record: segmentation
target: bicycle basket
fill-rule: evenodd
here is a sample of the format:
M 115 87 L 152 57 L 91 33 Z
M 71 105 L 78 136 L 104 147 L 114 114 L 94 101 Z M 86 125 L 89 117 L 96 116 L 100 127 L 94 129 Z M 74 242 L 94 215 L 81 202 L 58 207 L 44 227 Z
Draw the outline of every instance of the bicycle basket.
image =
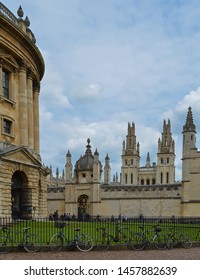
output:
M 58 228 L 64 228 L 66 224 L 66 222 L 56 221 L 55 222 L 55 227 Z

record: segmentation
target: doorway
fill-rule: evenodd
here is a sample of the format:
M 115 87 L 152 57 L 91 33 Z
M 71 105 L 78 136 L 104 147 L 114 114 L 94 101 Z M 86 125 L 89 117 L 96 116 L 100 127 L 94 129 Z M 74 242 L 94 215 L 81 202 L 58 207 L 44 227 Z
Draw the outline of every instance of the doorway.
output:
M 32 208 L 30 204 L 31 200 L 30 191 L 28 188 L 28 181 L 27 177 L 25 173 L 21 171 L 15 171 L 12 177 L 11 193 L 12 201 L 12 218 L 17 219 L 25 218 L 29 216 L 30 216 L 31 208 Z
M 78 218 L 80 218 L 84 220 L 89 218 L 89 209 L 90 207 L 89 202 L 89 198 L 88 196 L 83 194 L 84 195 L 79 196 L 78 199 Z

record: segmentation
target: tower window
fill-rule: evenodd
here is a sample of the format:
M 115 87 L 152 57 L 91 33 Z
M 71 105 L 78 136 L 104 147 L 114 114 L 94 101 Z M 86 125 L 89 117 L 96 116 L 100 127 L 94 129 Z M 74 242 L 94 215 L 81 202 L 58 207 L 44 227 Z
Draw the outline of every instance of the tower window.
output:
M 128 177 L 126 173 L 125 175 L 125 184 L 129 183 L 128 182 Z
M 144 185 L 144 179 L 141 179 L 141 185 Z
M 169 183 L 169 173 L 167 171 L 166 176 L 166 183 Z
M 2 96 L 8 99 L 9 99 L 9 73 L 7 71 L 3 70 L 2 73 Z
M 131 172 L 131 184 L 133 184 L 133 174 Z
M 160 177 L 160 181 L 162 185 L 163 182 L 163 173 L 161 172 Z
M 148 186 L 149 184 L 150 186 L 150 180 L 148 178 L 146 182 Z

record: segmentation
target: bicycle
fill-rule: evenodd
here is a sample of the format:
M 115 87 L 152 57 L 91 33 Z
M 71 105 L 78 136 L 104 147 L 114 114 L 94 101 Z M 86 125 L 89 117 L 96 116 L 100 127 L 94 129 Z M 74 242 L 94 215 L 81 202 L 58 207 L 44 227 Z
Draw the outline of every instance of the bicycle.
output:
M 91 251 L 94 245 L 93 240 L 89 235 L 84 233 L 80 234 L 79 233 L 81 229 L 79 228 L 74 229 L 75 232 L 73 240 L 70 240 L 69 235 L 69 233 L 67 237 L 64 233 L 62 229 L 66 226 L 66 224 L 65 222 L 55 222 L 55 227 L 60 228 L 60 230 L 57 234 L 53 235 L 50 241 L 50 247 L 53 252 L 58 252 L 63 248 L 64 244 L 65 243 L 67 247 L 70 247 L 75 246 L 79 251 L 86 252 Z M 68 224 L 67 224 L 68 227 L 70 225 Z
M 170 228 L 169 229 L 169 233 L 167 233 L 166 237 L 166 241 L 167 247 L 168 249 L 172 249 L 175 245 L 179 245 L 179 244 L 185 248 L 188 249 L 192 247 L 192 242 L 186 234 L 184 234 L 182 228 L 178 228 L 178 233 L 176 232 L 176 228 L 172 227 Z
M 137 251 L 143 250 L 145 247 L 149 246 L 153 243 L 156 249 L 163 250 L 167 248 L 166 243 L 166 239 L 165 235 L 160 232 L 162 232 L 162 228 L 161 228 L 156 225 L 157 226 L 153 226 L 153 231 L 151 230 L 145 230 L 144 226 L 140 226 L 139 228 L 143 231 L 133 234 L 130 243 L 131 248 Z M 153 236 L 149 237 L 149 235 L 152 231 L 153 232 Z
M 112 243 L 120 243 L 121 245 L 124 244 L 128 244 L 130 240 L 131 232 L 125 227 L 119 227 L 119 223 L 117 223 L 115 229 L 115 235 L 110 234 L 108 230 L 105 227 L 97 228 L 97 231 L 100 232 L 100 240 L 99 242 L 98 240 L 96 245 L 98 250 L 103 251 L 105 251 L 109 249 Z
M 5 226 L 3 226 L 2 229 L 3 234 L 4 235 L 0 236 L 0 253 L 10 253 L 13 247 L 15 243 L 16 244 L 20 247 L 22 247 L 28 252 L 38 252 L 42 245 L 40 237 L 38 235 L 30 233 L 30 227 L 22 228 L 22 231 L 15 230 L 11 230 L 9 227 Z M 21 237 L 19 242 L 18 240 L 19 238 L 22 233 L 22 239 Z

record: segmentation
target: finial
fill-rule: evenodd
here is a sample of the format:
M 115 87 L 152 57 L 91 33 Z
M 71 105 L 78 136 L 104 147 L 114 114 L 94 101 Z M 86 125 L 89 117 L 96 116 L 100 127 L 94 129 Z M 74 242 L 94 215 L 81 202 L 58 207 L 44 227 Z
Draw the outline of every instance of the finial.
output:
M 21 18 L 22 18 L 24 14 L 24 13 L 22 9 L 21 4 L 18 9 L 17 13 L 20 19 Z
M 28 17 L 27 15 L 24 21 L 26 27 L 29 27 L 30 25 L 30 21 Z
M 110 160 L 109 155 L 108 157 L 108 152 L 105 158 L 105 160 Z
M 193 121 L 193 118 L 192 109 L 190 106 L 188 109 L 185 125 L 183 126 L 183 130 L 184 132 L 189 131 L 191 131 L 196 132 L 196 127 Z

